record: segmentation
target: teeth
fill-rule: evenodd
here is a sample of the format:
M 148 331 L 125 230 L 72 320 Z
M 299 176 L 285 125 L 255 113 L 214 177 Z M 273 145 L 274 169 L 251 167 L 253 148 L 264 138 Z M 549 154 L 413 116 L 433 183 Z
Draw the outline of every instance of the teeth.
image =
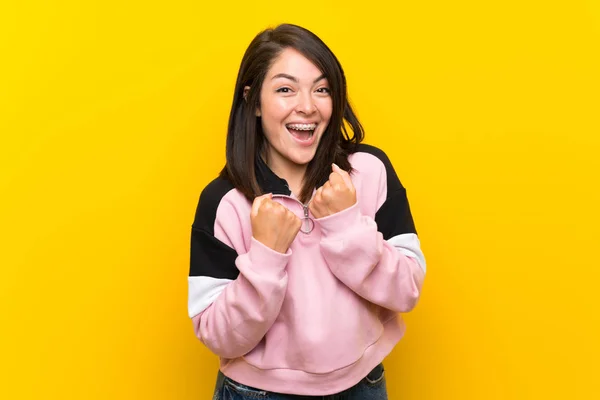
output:
M 318 124 L 290 124 L 286 125 L 287 128 L 297 130 L 307 130 L 305 131 L 311 130 L 315 130 L 317 125 Z

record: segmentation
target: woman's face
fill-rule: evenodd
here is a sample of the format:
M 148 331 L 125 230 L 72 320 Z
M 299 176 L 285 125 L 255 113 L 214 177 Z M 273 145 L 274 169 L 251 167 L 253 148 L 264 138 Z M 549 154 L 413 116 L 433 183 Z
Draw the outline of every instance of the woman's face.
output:
M 268 142 L 269 148 L 267 162 L 273 171 L 280 174 L 300 166 L 305 166 L 313 159 L 322 136 L 326 129 L 330 120 L 332 112 L 332 101 L 327 80 L 316 66 L 299 52 L 290 48 L 285 48 L 275 60 L 267 73 L 261 89 L 260 98 L 260 107 L 256 114 L 261 116 L 262 128 Z

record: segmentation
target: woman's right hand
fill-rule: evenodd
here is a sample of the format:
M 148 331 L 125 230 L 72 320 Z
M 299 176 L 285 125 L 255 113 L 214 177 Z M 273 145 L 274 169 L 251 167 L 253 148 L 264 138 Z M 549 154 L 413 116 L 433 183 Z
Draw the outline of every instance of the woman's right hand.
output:
M 252 206 L 251 215 L 251 221 L 253 237 L 266 246 L 280 253 L 285 254 L 299 231 L 301 226 L 301 220 L 292 212 L 284 206 L 272 200 L 271 193 L 255 198 Z

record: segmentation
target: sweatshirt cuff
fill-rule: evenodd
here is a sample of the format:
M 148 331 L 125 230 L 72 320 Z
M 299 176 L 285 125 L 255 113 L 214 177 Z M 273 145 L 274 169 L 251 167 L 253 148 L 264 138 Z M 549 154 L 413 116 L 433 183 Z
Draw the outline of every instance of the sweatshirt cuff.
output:
M 252 267 L 259 266 L 253 269 L 257 271 L 268 271 L 272 273 L 277 273 L 284 270 L 292 254 L 291 248 L 284 254 L 276 251 L 268 247 L 259 241 L 252 237 L 250 247 L 248 254 Z
M 321 229 L 321 232 L 324 237 L 330 237 L 339 233 L 343 233 L 348 231 L 350 227 L 360 222 L 361 214 L 358 202 L 352 206 L 342 211 L 322 218 L 316 219 Z

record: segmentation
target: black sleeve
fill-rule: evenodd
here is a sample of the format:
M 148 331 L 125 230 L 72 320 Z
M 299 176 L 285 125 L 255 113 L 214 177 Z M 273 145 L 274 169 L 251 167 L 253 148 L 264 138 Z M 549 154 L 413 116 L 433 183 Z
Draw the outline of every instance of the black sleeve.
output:
M 234 249 L 214 237 L 214 228 L 217 210 L 222 199 L 233 187 L 229 181 L 218 177 L 208 185 L 201 193 L 191 231 L 190 266 L 189 277 L 206 277 L 224 279 L 236 279 L 239 273 L 235 265 L 235 261 L 238 255 Z
M 375 216 L 375 221 L 385 240 L 401 234 L 412 233 L 417 234 L 406 192 L 406 190 L 400 181 L 387 155 L 380 149 L 366 144 L 362 144 L 358 147 L 358 151 L 367 153 L 375 156 L 384 164 L 387 178 L 387 189 L 386 200 L 379 209 Z

